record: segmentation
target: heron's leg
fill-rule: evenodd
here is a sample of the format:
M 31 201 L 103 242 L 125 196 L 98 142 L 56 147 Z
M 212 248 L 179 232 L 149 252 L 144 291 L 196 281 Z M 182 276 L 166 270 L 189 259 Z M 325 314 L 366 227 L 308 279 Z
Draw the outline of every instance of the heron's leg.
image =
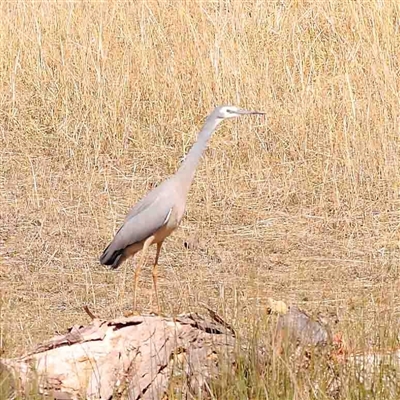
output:
M 146 262 L 147 258 L 148 249 L 149 247 L 152 243 L 154 239 L 154 236 L 150 236 L 150 237 L 146 239 L 143 245 L 142 252 L 142 257 L 140 263 L 136 266 L 134 276 L 134 299 L 133 306 L 135 312 L 136 310 L 137 291 L 139 276 L 141 269 Z
M 158 311 L 159 314 L 160 312 L 160 307 L 158 294 L 157 285 L 158 273 L 157 271 L 158 261 L 162 245 L 163 242 L 159 242 L 161 243 L 157 243 L 157 248 L 155 260 L 152 271 L 153 280 L 154 288 L 156 299 Z

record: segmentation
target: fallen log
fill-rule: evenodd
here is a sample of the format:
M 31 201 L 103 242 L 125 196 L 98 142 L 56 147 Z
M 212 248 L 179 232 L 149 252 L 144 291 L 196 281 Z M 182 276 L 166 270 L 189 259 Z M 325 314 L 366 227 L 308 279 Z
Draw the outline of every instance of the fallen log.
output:
M 222 356 L 227 362 L 232 362 L 235 341 L 233 332 L 222 323 L 191 313 L 174 318 L 152 315 L 125 317 L 107 321 L 95 318 L 89 326 L 74 326 L 64 335 L 56 336 L 22 357 L 14 359 L 2 359 L 1 364 L 11 372 L 14 378 L 14 385 L 23 393 L 28 391 L 34 381 L 39 393 L 48 395 L 57 400 L 91 399 L 161 399 L 167 391 L 170 380 L 174 374 L 182 377 L 181 387 L 198 396 L 208 387 L 207 382 L 218 375 L 218 365 Z
M 215 312 L 205 305 L 211 317 L 204 317 L 195 313 L 184 314 L 174 318 L 154 315 L 123 317 L 112 320 L 100 320 L 86 308 L 84 309 L 93 321 L 87 326 L 76 325 L 69 329 L 65 335 L 56 336 L 22 357 L 10 359 L 0 359 L 0 383 L 7 379 L 6 388 L 12 387 L 15 393 L 29 399 L 33 387 L 36 392 L 57 400 L 167 399 L 169 394 L 176 394 L 183 398 L 202 397 L 215 397 L 211 385 L 227 373 L 234 377 L 238 363 L 248 354 L 252 360 L 252 345 L 256 345 L 257 370 L 264 370 L 274 358 L 274 354 L 285 359 L 295 375 L 310 368 L 310 362 L 316 355 L 320 367 L 328 371 L 329 381 L 327 391 L 335 397 L 342 387 L 338 372 L 355 374 L 366 388 L 370 386 L 375 374 L 382 374 L 381 364 L 388 364 L 388 368 L 400 368 L 400 352 L 397 348 L 389 352 L 365 352 L 361 354 L 349 351 L 343 344 L 340 334 L 332 335 L 326 320 L 314 318 L 295 306 L 288 307 L 284 302 L 276 302 L 271 299 L 267 312 L 274 315 L 268 323 L 271 328 L 268 334 L 254 344 L 243 338 L 238 339 L 235 330 Z M 0 398 L 14 399 L 13 395 L 4 392 L 0 384 Z M 312 390 L 318 389 L 318 383 L 312 382 Z M 390 373 L 384 380 L 390 380 Z

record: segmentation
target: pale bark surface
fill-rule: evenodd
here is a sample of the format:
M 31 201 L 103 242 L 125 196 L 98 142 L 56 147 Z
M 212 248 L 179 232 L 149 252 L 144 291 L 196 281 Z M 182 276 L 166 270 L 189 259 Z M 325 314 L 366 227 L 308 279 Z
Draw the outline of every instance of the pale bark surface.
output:
M 182 378 L 182 388 L 195 394 L 206 389 L 206 381 L 217 376 L 217 363 L 221 356 L 229 360 L 233 354 L 234 336 L 224 325 L 202 317 L 196 314 L 187 314 L 174 318 L 149 315 L 141 316 L 125 317 L 109 321 L 94 319 L 89 326 L 73 326 L 67 334 L 54 337 L 28 354 L 18 359 L 4 359 L 0 362 L 14 374 L 16 386 L 27 389 L 32 382 L 36 383 L 42 393 L 50 393 L 53 398 L 60 399 L 147 399 L 161 399 L 167 390 L 171 377 L 178 373 Z
M 213 311 L 206 306 L 211 316 L 207 318 L 194 313 L 181 315 L 176 318 L 152 315 L 124 317 L 108 321 L 97 319 L 86 309 L 93 319 L 88 326 L 75 325 L 64 335 L 56 336 L 22 357 L 0 360 L 0 380 L 10 373 L 16 393 L 27 394 L 33 387 L 43 394 L 49 394 L 51 398 L 61 400 L 86 399 L 90 400 L 143 399 L 167 399 L 166 394 L 172 390 L 179 393 L 184 398 L 204 398 L 213 397 L 210 392 L 211 382 L 220 378 L 222 373 L 235 374 L 235 358 L 249 352 L 245 340 L 241 339 L 239 346 L 234 330 Z M 349 372 L 357 373 L 359 381 L 368 387 L 384 363 L 392 369 L 400 367 L 400 352 L 397 348 L 385 353 L 373 352 L 356 353 L 348 351 L 338 337 L 332 337 L 329 327 L 322 318 L 313 318 L 296 306 L 288 307 L 283 302 L 271 302 L 269 312 L 279 315 L 275 319 L 275 328 L 270 331 L 272 336 L 263 339 L 273 345 L 272 351 L 281 354 L 284 348 L 290 349 L 290 363 L 294 372 L 307 368 L 312 354 L 321 356 L 321 363 L 331 371 L 330 392 L 340 392 L 341 382 L 335 372 L 334 364 L 339 364 Z M 261 368 L 267 365 L 271 354 L 261 340 L 258 344 L 258 360 Z M 385 379 L 390 380 L 390 373 Z

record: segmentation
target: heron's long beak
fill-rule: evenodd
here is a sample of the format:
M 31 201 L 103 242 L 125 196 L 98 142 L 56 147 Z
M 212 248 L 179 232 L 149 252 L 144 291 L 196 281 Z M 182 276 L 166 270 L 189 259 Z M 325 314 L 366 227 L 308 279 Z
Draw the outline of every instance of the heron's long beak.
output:
M 238 112 L 241 114 L 246 115 L 264 115 L 267 113 L 258 111 L 250 110 L 246 110 L 242 109 Z

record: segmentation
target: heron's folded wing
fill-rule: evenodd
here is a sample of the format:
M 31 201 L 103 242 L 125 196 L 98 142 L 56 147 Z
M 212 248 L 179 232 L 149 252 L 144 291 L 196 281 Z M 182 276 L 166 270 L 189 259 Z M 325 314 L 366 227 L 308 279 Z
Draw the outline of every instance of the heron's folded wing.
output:
M 169 205 L 166 207 L 150 207 L 137 214 L 126 221 L 124 223 L 115 236 L 114 240 L 113 240 L 119 249 L 123 249 L 133 244 L 141 241 L 149 237 L 153 234 L 166 223 L 171 212 L 171 208 Z
M 100 263 L 108 265 L 129 246 L 135 243 L 137 243 L 151 236 L 168 221 L 172 208 L 168 201 L 163 203 L 160 200 L 162 199 L 157 199 L 152 206 L 145 209 L 141 212 L 132 217 L 123 224 L 116 234 L 113 240 L 105 250 L 100 258 Z
M 132 207 L 125 218 L 124 222 L 126 222 L 137 215 L 144 211 L 148 208 L 152 206 L 154 202 L 159 202 L 160 198 L 165 192 L 165 190 L 170 183 L 168 179 L 152 190 L 144 197 L 136 203 L 136 205 Z

